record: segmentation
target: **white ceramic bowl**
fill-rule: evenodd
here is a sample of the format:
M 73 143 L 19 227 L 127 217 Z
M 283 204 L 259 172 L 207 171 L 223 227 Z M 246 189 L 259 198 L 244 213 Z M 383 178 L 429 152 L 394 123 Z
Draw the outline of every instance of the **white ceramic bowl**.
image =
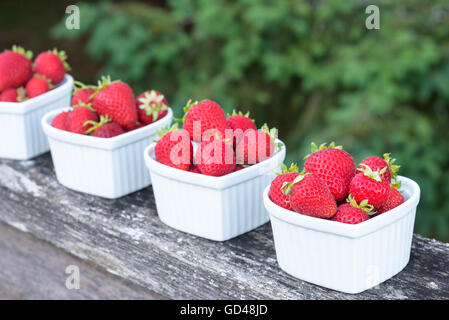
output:
M 64 107 L 70 106 L 73 86 L 73 79 L 70 75 L 66 75 L 63 81 L 55 88 L 41 95 L 23 102 L 14 103 L 12 102 L 0 102 L 0 158 L 5 158 L 19 160 L 25 160 L 30 159 L 48 151 L 49 147 L 47 139 L 42 130 L 41 123 L 41 119 L 43 115 L 53 110 Z
M 65 108 L 50 112 L 43 117 L 42 126 L 48 138 L 57 178 L 62 185 L 74 190 L 110 199 L 118 198 L 151 185 L 151 181 L 142 156 L 142 152 L 148 144 L 158 139 L 157 131 L 166 126 L 171 124 L 173 116 L 172 110 L 170 108 L 166 116 L 154 123 L 133 131 L 111 138 L 101 138 L 73 133 L 57 129 L 51 126 L 52 119 L 60 113 L 70 108 Z
M 407 264 L 409 260 L 416 210 L 420 196 L 420 188 L 413 180 L 403 177 L 398 177 L 402 183 L 401 191 L 406 200 L 403 204 L 385 213 L 357 225 L 350 225 L 324 219 L 315 218 L 290 211 L 276 205 L 268 197 L 269 186 L 265 189 L 263 197 L 265 206 L 270 215 L 276 251 L 277 259 L 281 269 L 297 278 L 325 287 L 348 293 L 358 293 L 375 286 L 400 272 Z
M 271 158 L 247 168 L 221 177 L 215 177 L 193 173 L 173 168 L 160 163 L 155 160 L 154 151 L 155 144 L 150 145 L 144 152 L 144 156 L 151 175 L 158 214 L 161 220 L 166 224 L 178 230 L 216 241 L 224 241 L 245 233 L 266 223 L 269 219 L 262 202 L 262 191 L 273 179 L 276 171 L 280 171 L 280 167 L 285 157 L 285 145 L 283 144 Z

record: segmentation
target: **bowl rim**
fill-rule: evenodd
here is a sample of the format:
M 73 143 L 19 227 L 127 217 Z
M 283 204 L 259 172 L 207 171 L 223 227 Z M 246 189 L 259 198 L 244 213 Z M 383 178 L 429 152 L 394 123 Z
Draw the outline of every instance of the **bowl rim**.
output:
M 359 224 L 354 225 L 342 223 L 326 219 L 322 219 L 305 215 L 299 214 L 295 212 L 281 207 L 272 202 L 268 195 L 271 184 L 266 187 L 263 193 L 263 199 L 265 207 L 269 214 L 271 220 L 274 218 L 282 221 L 282 222 L 320 232 L 333 234 L 350 238 L 359 238 L 365 236 L 389 225 L 406 216 L 418 206 L 420 195 L 420 189 L 418 184 L 413 180 L 403 176 L 397 176 L 402 185 L 400 189 L 406 190 L 410 193 L 409 198 L 403 203 L 397 207 L 391 210 Z
M 222 176 L 218 177 L 199 174 L 174 168 L 158 162 L 154 158 L 154 149 L 157 143 L 153 143 L 147 147 L 144 151 L 145 162 L 151 174 L 154 172 L 170 179 L 186 183 L 213 189 L 221 190 L 254 178 L 262 175 L 274 173 L 275 168 L 279 167 L 284 162 L 286 151 L 286 146 L 281 140 L 276 139 L 275 144 L 279 144 L 273 156 L 263 161 L 241 170 Z
M 67 94 L 66 90 L 70 90 L 70 95 L 72 90 L 74 81 L 73 77 L 69 74 L 66 74 L 61 82 L 54 88 L 45 93 L 33 98 L 27 100 L 22 102 L 0 102 L 0 114 L 11 114 L 22 115 L 33 111 L 42 106 L 52 102 L 58 99 Z
M 173 117 L 173 113 L 171 108 L 168 108 L 168 113 L 162 118 L 155 122 L 138 129 L 130 131 L 115 137 L 109 138 L 103 138 L 73 133 L 55 128 L 51 126 L 51 122 L 56 115 L 62 112 L 70 110 L 70 107 L 66 107 L 53 110 L 44 115 L 41 121 L 42 128 L 47 137 L 61 141 L 66 143 L 106 150 L 113 150 L 135 142 L 147 137 L 154 135 L 159 130 L 163 127 L 171 124 Z

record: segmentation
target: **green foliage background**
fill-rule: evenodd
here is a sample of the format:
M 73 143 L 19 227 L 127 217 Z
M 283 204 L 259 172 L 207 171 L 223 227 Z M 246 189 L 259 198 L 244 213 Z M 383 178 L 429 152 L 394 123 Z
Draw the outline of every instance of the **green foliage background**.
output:
M 167 96 L 178 117 L 188 98 L 198 99 L 209 98 L 219 102 L 228 113 L 234 108 L 251 111 L 259 126 L 265 122 L 279 129 L 279 137 L 287 143 L 287 162 L 295 161 L 301 164 L 312 140 L 318 143 L 335 141 L 352 154 L 357 162 L 365 157 L 390 152 L 402 166 L 400 173 L 417 181 L 422 191 L 416 222 L 416 232 L 449 241 L 449 39 L 449 3 L 442 0 L 364 1 L 354 0 L 303 1 L 297 0 L 262 1 L 246 0 L 222 1 L 200 0 L 170 0 L 172 1 L 78 3 L 81 13 L 81 30 L 66 30 L 65 17 L 51 29 L 51 37 L 70 53 L 84 55 L 86 61 L 75 60 L 81 73 L 74 68 L 73 74 L 82 81 L 93 82 L 103 73 L 130 83 L 137 93 L 149 88 L 158 89 Z M 365 27 L 365 7 L 370 4 L 379 5 L 381 15 L 381 29 L 369 31 Z

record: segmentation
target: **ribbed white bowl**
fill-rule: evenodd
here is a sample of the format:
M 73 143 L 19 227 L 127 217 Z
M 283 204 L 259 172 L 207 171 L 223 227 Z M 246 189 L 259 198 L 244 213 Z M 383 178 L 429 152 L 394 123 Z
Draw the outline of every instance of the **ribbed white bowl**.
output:
M 55 88 L 41 95 L 23 102 L 16 103 L 8 102 L 0 102 L 0 158 L 5 158 L 19 160 L 25 160 L 30 159 L 48 151 L 49 147 L 47 139 L 42 130 L 41 121 L 43 115 L 53 110 L 64 107 L 70 106 L 73 86 L 73 79 L 70 75 L 66 75 L 63 81 Z
M 273 179 L 285 157 L 285 146 L 283 142 L 281 147 L 271 158 L 252 166 L 221 177 L 215 177 L 184 171 L 167 166 L 158 162 L 154 158 L 154 150 L 155 144 L 150 145 L 144 152 L 146 163 L 150 171 L 158 214 L 161 220 L 166 224 L 176 229 L 205 238 L 218 241 L 224 241 L 245 233 L 266 223 L 269 219 L 262 202 L 262 191 Z
M 413 180 L 403 177 L 398 177 L 402 183 L 401 191 L 406 200 L 403 204 L 385 213 L 357 225 L 351 225 L 299 214 L 280 207 L 273 203 L 268 196 L 269 185 L 265 190 L 263 197 L 265 206 L 270 215 L 278 263 L 284 271 L 300 279 L 325 287 L 348 293 L 358 293 L 375 286 L 400 272 L 407 264 L 409 260 L 416 210 L 420 196 L 419 186 Z
M 60 113 L 69 109 L 65 108 L 53 111 L 44 116 L 42 120 L 42 126 L 50 144 L 51 153 L 58 181 L 63 185 L 74 190 L 110 199 L 118 198 L 151 185 L 151 180 L 141 154 L 147 145 L 158 138 L 156 132 L 163 127 L 171 124 L 173 116 L 171 108 L 165 117 L 154 123 L 133 131 L 111 138 L 100 138 L 73 133 L 57 129 L 51 126 L 52 119 Z

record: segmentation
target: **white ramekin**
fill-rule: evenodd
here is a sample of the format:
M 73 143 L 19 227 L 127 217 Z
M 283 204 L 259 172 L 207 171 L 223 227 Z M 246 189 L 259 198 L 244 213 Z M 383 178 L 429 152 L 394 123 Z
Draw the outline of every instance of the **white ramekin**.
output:
M 278 141 L 281 145 L 275 154 L 269 159 L 239 171 L 220 177 L 215 177 L 184 171 L 167 166 L 158 162 L 154 158 L 154 144 L 147 147 L 143 153 L 151 176 L 158 214 L 163 223 L 178 230 L 216 241 L 224 241 L 245 233 L 266 223 L 270 220 L 262 204 L 262 191 L 273 179 L 285 158 L 285 146 L 282 142 Z
M 316 218 L 296 213 L 278 206 L 271 201 L 268 196 L 269 185 L 265 190 L 263 196 L 265 207 L 269 213 L 272 227 L 278 263 L 284 271 L 302 280 L 332 289 L 348 293 L 358 293 L 375 286 L 397 274 L 406 266 L 409 260 L 416 210 L 420 196 L 420 188 L 413 180 L 403 177 L 398 177 L 402 183 L 401 191 L 406 200 L 403 204 L 383 214 L 356 225 L 345 224 L 329 220 Z
M 0 102 L 0 158 L 5 158 L 19 160 L 25 160 L 30 159 L 48 151 L 49 145 L 41 126 L 41 119 L 43 115 L 53 110 L 64 107 L 70 106 L 73 86 L 73 79 L 70 75 L 66 75 L 63 81 L 55 88 L 41 95 L 23 102 L 14 103 L 12 102 Z
M 74 190 L 110 199 L 118 198 L 151 185 L 151 180 L 142 155 L 144 149 L 157 138 L 157 131 L 166 126 L 171 124 L 173 116 L 171 108 L 165 117 L 154 123 L 133 131 L 111 138 L 101 138 L 73 133 L 57 129 L 51 126 L 51 122 L 56 115 L 69 109 L 65 108 L 50 112 L 42 118 L 42 126 L 50 145 L 51 153 L 58 181 L 63 185 Z

